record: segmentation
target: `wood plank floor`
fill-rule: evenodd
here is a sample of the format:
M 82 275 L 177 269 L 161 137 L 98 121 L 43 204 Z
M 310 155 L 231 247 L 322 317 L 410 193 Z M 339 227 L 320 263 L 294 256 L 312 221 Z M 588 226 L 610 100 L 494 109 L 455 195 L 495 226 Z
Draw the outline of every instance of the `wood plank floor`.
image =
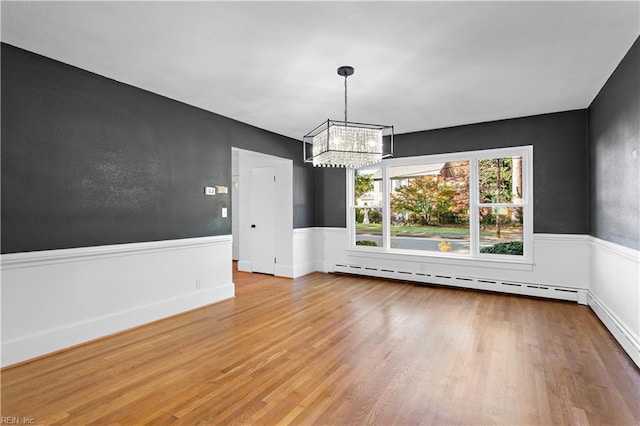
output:
M 640 424 L 640 373 L 588 307 L 570 303 L 355 277 L 317 273 L 295 280 L 235 272 L 237 298 L 151 324 L 1 372 L 2 416 L 28 417 L 38 424 L 305 424 L 519 424 Z

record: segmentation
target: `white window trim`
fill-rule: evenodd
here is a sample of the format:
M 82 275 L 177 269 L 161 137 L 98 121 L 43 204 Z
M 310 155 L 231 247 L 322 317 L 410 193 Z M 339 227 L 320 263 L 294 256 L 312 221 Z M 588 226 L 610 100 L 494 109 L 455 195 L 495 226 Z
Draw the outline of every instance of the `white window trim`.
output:
M 408 256 L 417 259 L 431 259 L 439 261 L 451 260 L 455 263 L 470 261 L 475 264 L 479 262 L 495 262 L 515 265 L 520 264 L 533 265 L 533 145 L 525 146 L 420 156 L 387 159 L 372 167 L 382 168 L 383 178 L 383 227 L 383 247 L 355 246 L 355 237 L 354 169 L 347 169 L 346 177 L 347 181 L 347 228 L 349 235 L 347 250 L 355 254 L 379 254 L 404 257 Z M 393 166 L 438 163 L 470 160 L 469 178 L 470 182 L 470 223 L 477 224 L 470 227 L 470 253 L 466 254 L 394 249 L 390 248 L 390 235 L 388 231 L 390 212 L 388 169 Z M 523 256 L 499 255 L 494 254 L 480 253 L 478 249 L 479 237 L 479 218 L 478 208 L 484 206 L 496 207 L 509 206 L 524 207 L 523 232 Z M 521 203 L 479 204 L 478 174 L 478 160 L 493 158 L 518 157 L 522 157 L 523 198 Z

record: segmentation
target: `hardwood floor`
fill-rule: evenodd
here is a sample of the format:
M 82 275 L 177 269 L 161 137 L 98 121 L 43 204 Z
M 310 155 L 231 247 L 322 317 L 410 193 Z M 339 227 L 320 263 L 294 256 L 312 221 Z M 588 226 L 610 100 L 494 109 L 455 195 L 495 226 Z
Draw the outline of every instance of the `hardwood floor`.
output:
M 33 418 L 36 424 L 236 424 L 489 424 L 640 424 L 640 373 L 588 307 L 570 303 L 355 277 L 317 273 L 294 280 L 234 271 L 236 298 L 113 336 L 1 372 L 2 416 Z

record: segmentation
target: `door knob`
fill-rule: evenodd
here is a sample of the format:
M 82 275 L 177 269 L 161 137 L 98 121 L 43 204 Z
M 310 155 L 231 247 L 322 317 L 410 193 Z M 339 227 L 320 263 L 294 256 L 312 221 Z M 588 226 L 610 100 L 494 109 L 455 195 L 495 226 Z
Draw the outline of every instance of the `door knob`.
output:
M 256 226 L 257 225 L 253 224 L 252 223 L 251 228 L 256 228 Z

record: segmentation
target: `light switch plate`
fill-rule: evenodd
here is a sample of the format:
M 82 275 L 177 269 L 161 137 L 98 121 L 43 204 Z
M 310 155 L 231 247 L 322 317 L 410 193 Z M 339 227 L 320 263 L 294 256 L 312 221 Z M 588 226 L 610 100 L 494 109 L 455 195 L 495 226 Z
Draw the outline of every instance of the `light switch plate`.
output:
M 218 194 L 224 194 L 228 193 L 228 188 L 225 186 L 217 186 L 215 187 Z
M 222 218 L 227 218 L 227 208 L 222 208 Z
M 205 187 L 204 190 L 204 194 L 207 195 L 214 195 L 216 194 L 216 190 L 215 187 Z

